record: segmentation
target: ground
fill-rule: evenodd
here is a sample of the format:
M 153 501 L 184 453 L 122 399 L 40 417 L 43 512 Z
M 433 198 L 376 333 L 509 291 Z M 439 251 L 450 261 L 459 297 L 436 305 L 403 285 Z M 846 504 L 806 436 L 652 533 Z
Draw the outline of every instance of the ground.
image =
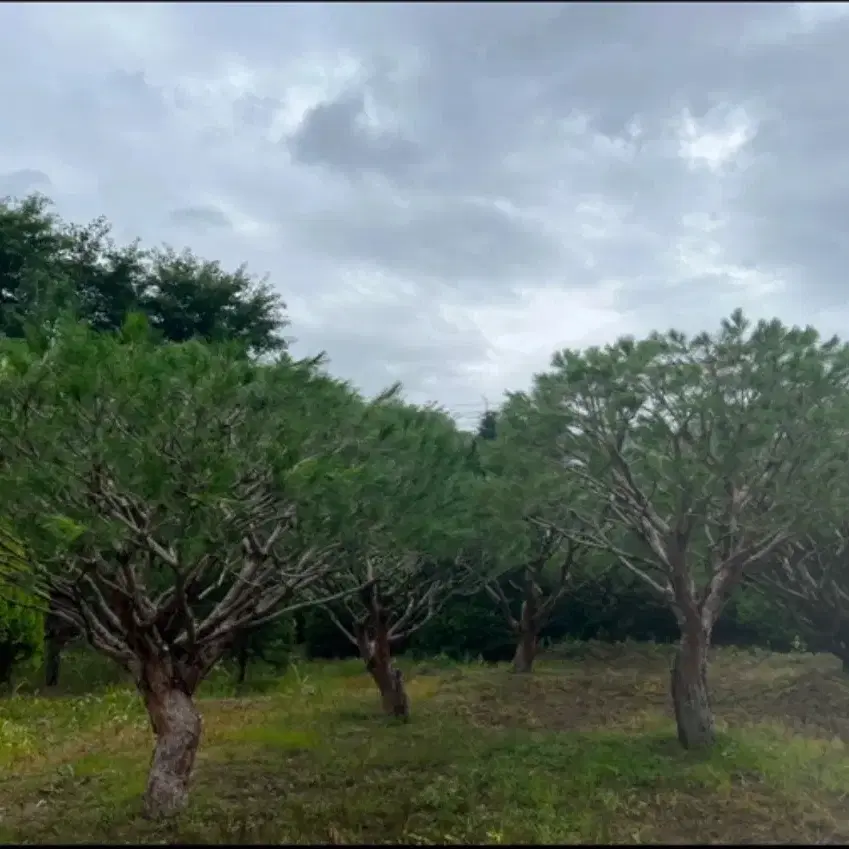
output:
M 414 715 L 409 725 L 381 717 L 373 685 L 356 662 L 301 664 L 260 692 L 241 698 L 217 696 L 214 683 L 200 699 L 206 725 L 189 809 L 177 822 L 158 826 L 139 817 L 141 794 L 152 742 L 135 694 L 122 686 L 78 697 L 9 696 L 0 705 L 0 842 L 452 843 L 638 843 L 779 842 L 836 843 L 849 841 L 849 756 L 849 685 L 831 657 L 718 651 L 709 672 L 720 732 L 717 747 L 708 755 L 689 754 L 678 747 L 667 699 L 669 652 L 655 647 L 585 645 L 562 649 L 543 660 L 532 678 L 513 677 L 505 667 L 439 662 L 406 662 Z

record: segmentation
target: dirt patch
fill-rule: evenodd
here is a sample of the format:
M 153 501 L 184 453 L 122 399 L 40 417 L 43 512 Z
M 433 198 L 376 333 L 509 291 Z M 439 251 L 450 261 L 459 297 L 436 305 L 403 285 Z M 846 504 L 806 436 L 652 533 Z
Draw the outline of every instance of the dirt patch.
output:
M 647 652 L 640 655 L 615 647 L 598 657 L 574 666 L 547 668 L 544 663 L 531 675 L 514 675 L 505 670 L 468 672 L 438 696 L 439 703 L 449 700 L 474 724 L 491 727 L 565 731 L 583 731 L 601 728 L 644 727 L 652 716 L 658 723 L 673 718 L 669 692 L 669 653 Z M 780 722 L 802 735 L 830 738 L 837 737 L 849 743 L 849 677 L 843 676 L 838 663 L 828 656 L 774 655 L 716 651 L 708 673 L 716 717 L 734 726 L 757 722 Z
M 493 727 L 564 731 L 584 731 L 606 726 L 631 725 L 637 713 L 643 725 L 645 712 L 662 711 L 668 701 L 665 676 L 654 672 L 647 674 L 633 668 L 600 667 L 578 672 L 541 670 L 531 675 L 515 675 L 505 672 L 501 675 L 471 676 L 437 698 L 449 700 L 476 725 Z

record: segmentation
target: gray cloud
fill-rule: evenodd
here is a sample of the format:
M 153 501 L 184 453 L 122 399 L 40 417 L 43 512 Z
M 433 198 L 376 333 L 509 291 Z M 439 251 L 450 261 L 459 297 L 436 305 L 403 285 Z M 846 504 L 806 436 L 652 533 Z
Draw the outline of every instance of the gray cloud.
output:
M 169 220 L 175 225 L 193 228 L 221 228 L 228 229 L 232 228 L 232 223 L 225 213 L 215 207 L 199 205 L 183 207 L 170 211 Z
M 308 243 L 339 258 L 341 262 L 350 261 L 374 269 L 394 272 L 402 277 L 427 278 L 432 285 L 453 287 L 463 284 L 484 291 L 519 283 L 529 267 L 556 272 L 562 259 L 557 242 L 537 226 L 492 205 L 459 198 L 426 199 L 410 206 L 388 200 L 370 204 L 361 200 L 359 211 L 347 205 L 336 211 L 328 210 L 303 224 Z
M 402 174 L 416 164 L 422 154 L 416 145 L 396 132 L 368 127 L 364 96 L 361 92 L 344 94 L 334 100 L 318 104 L 309 110 L 289 140 L 289 147 L 295 159 L 307 165 L 323 165 L 350 175 L 365 172 L 372 172 L 385 175 Z
M 825 332 L 844 330 L 849 316 L 844 270 L 849 262 L 849 108 L 849 15 L 841 4 L 388 4 L 345 5 L 105 4 L 69 7 L 10 4 L 0 8 L 0 94 L 14 119 L 0 129 L 0 194 L 45 189 L 65 216 L 86 219 L 105 212 L 122 237 L 189 245 L 206 256 L 268 273 L 290 304 L 298 351 L 327 349 L 334 369 L 369 391 L 401 377 L 413 399 L 434 398 L 459 411 L 527 380 L 556 347 L 596 342 L 657 327 L 703 328 L 740 304 L 753 314 L 819 322 Z
M 21 197 L 34 192 L 46 192 L 53 186 L 49 176 L 42 171 L 35 169 L 24 168 L 7 174 L 0 175 L 0 197 Z

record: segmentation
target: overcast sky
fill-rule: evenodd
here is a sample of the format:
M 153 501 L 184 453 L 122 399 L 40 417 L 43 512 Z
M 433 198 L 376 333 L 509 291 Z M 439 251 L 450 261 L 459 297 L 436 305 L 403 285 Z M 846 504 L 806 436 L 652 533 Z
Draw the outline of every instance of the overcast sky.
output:
M 466 423 L 508 388 L 522 388 L 559 347 L 588 345 L 657 328 L 710 329 L 738 305 L 753 317 L 775 315 L 849 336 L 849 4 L 540 4 L 483 4 L 1 4 L 0 9 L 0 195 L 44 191 L 70 221 L 106 214 L 120 239 L 173 244 L 268 277 L 287 300 L 298 353 L 328 351 L 332 370 L 370 392 L 401 378 L 412 401 L 438 400 Z

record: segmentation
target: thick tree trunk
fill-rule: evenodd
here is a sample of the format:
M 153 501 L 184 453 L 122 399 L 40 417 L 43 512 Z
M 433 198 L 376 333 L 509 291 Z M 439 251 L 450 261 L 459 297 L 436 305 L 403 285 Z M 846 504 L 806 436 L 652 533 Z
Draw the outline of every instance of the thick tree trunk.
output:
M 710 639 L 709 633 L 702 628 L 693 628 L 683 634 L 672 668 L 671 689 L 679 740 L 682 746 L 688 749 L 707 748 L 713 744 L 715 737 L 714 719 L 710 703 L 707 681 L 707 655 Z
M 408 720 L 410 715 L 410 701 L 405 689 L 402 672 L 390 663 L 379 667 L 375 665 L 370 666 L 369 671 L 379 688 L 382 710 L 388 715 Z
M 186 689 L 170 679 L 162 666 L 148 669 L 140 686 L 156 739 L 144 799 L 144 812 L 147 817 L 157 819 L 173 816 L 186 806 L 190 781 L 203 727 L 201 717 Z
M 393 666 L 388 638 L 384 628 L 378 628 L 375 639 L 370 640 L 363 634 L 359 635 L 359 648 L 367 669 L 377 686 L 380 694 L 382 710 L 388 715 L 408 720 L 410 715 L 410 701 L 404 685 L 402 672 Z
M 533 670 L 534 661 L 536 657 L 538 645 L 537 636 L 534 630 L 521 631 L 517 645 L 512 664 L 513 671 L 518 674 L 530 674 Z

